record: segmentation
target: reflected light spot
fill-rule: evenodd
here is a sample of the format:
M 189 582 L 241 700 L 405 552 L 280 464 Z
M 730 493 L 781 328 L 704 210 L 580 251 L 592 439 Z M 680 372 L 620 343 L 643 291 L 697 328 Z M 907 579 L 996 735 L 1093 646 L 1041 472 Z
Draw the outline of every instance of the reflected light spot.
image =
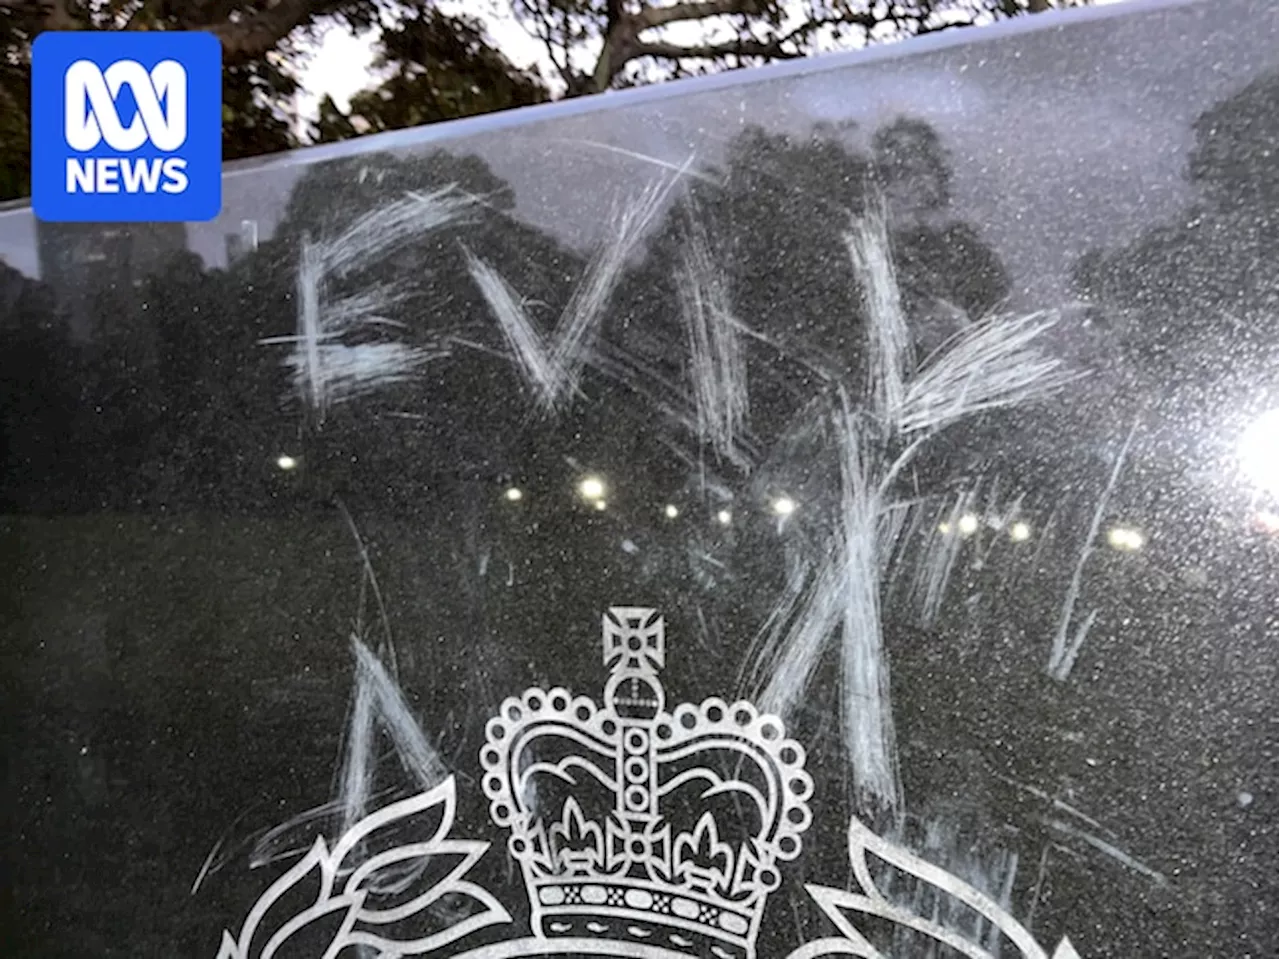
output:
M 976 515 L 972 514 L 966 514 L 959 519 L 958 527 L 961 534 L 968 536 L 977 531 L 979 523 Z
M 679 510 L 674 504 L 667 504 L 664 509 L 664 515 L 669 519 L 676 519 L 679 515 Z
M 294 457 L 287 454 L 282 454 L 277 458 L 276 463 L 277 467 L 282 470 L 287 471 L 295 469 L 298 465 L 298 461 Z
M 788 496 L 782 496 L 774 499 L 771 505 L 773 511 L 776 515 L 785 517 L 791 515 L 796 510 L 797 506 L 796 502 Z
M 588 476 L 581 481 L 579 485 L 579 492 L 584 499 L 591 500 L 598 500 L 602 499 L 605 493 L 605 486 L 603 481 L 598 477 L 592 476 Z
M 732 521 L 732 513 L 728 510 L 720 510 L 716 515 L 717 521 L 722 525 L 729 525 Z
M 950 522 L 944 522 L 938 525 L 938 531 L 945 535 L 950 535 L 952 528 Z
M 1017 521 L 1011 525 L 1009 535 L 1011 540 L 1018 542 L 1022 542 L 1028 540 L 1031 535 L 1031 530 L 1028 524 L 1021 521 Z
M 1245 430 L 1238 441 L 1237 456 L 1241 470 L 1250 482 L 1280 499 L 1280 410 L 1273 410 L 1262 415 Z
M 1138 530 L 1126 527 L 1113 527 L 1108 531 L 1107 538 L 1108 544 L 1113 548 L 1124 551 L 1138 551 L 1145 545 L 1145 538 Z
M 523 493 L 519 488 L 511 487 L 504 492 L 505 499 L 511 502 L 519 502 L 523 497 Z
M 1255 522 L 1259 529 L 1266 533 L 1273 534 L 1280 533 L 1280 514 L 1266 511 L 1257 511 L 1254 516 Z
M 603 511 L 607 508 L 607 504 L 605 500 L 601 499 L 596 499 L 594 502 L 595 509 L 599 511 Z

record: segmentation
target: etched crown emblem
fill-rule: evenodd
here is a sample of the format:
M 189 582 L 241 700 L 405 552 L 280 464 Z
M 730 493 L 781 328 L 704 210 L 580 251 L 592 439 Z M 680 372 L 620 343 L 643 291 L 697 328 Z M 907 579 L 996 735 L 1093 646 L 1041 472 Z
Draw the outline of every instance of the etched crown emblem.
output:
M 800 745 L 786 738 L 781 719 L 759 713 L 750 703 L 709 699 L 668 710 L 658 672 L 665 660 L 664 621 L 653 608 L 613 606 L 603 618 L 603 660 L 610 670 L 602 705 L 561 688 L 533 689 L 505 701 L 486 729 L 483 787 L 494 823 L 510 830 L 509 852 L 520 865 L 529 896 L 534 934 L 547 938 L 589 938 L 641 944 L 708 959 L 752 959 L 766 896 L 780 885 L 779 865 L 796 857 L 811 817 L 807 802 L 813 790 Z

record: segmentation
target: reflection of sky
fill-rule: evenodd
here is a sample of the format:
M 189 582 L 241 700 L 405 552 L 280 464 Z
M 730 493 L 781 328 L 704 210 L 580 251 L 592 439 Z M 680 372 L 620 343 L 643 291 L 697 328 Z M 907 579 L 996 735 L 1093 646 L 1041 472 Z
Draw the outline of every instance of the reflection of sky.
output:
M 1044 305 L 1065 295 L 1063 274 L 1083 251 L 1124 241 L 1181 208 L 1189 199 L 1182 175 L 1195 116 L 1277 62 L 1273 31 L 1241 29 L 1241 22 L 1256 22 L 1258 5 L 1242 0 L 1214 4 L 1172 9 L 1147 17 L 1113 16 L 1069 28 L 1027 30 L 1040 19 L 943 35 L 901 47 L 799 62 L 745 76 L 719 77 L 398 133 L 235 166 L 226 181 L 223 217 L 190 227 L 191 246 L 213 266 L 225 263 L 225 238 L 244 220 L 257 220 L 260 238 L 269 237 L 284 210 L 289 190 L 313 159 L 381 148 L 450 145 L 483 158 L 516 191 L 518 215 L 575 247 L 591 242 L 613 197 L 663 171 L 643 157 L 678 165 L 695 152 L 701 165 L 718 163 L 726 144 L 747 125 L 759 124 L 775 132 L 803 133 L 815 122 L 855 124 L 852 140 L 905 113 L 934 124 L 950 152 L 955 175 L 953 215 L 976 225 L 1010 270 L 1018 303 Z M 26 210 L 0 214 L 0 255 L 24 272 L 34 272 L 34 232 Z M 1198 49 L 1183 42 L 1187 34 L 1204 37 Z M 915 57 L 895 56 L 904 48 L 920 51 Z

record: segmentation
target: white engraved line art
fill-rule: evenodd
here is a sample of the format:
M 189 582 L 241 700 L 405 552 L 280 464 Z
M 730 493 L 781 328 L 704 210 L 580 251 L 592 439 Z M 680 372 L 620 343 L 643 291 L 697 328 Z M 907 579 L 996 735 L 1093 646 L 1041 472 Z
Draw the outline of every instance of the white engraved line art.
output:
M 490 844 L 447 838 L 456 818 L 454 777 L 365 817 L 330 844 L 318 837 L 304 858 L 273 883 L 251 908 L 237 938 L 225 931 L 217 959 L 271 959 L 302 931 L 332 937 L 319 959 L 336 959 L 349 948 L 375 948 L 378 959 L 450 955 L 457 959 L 491 959 L 558 954 L 615 956 L 621 959 L 753 959 L 766 897 L 781 885 L 780 865 L 798 857 L 813 791 L 802 747 L 786 738 L 781 721 L 745 703 L 712 699 L 667 710 L 657 671 L 665 661 L 664 624 L 653 608 L 613 606 L 604 618 L 604 661 L 611 669 L 603 707 L 561 689 L 531 689 L 502 703 L 501 714 L 486 726 L 483 787 L 494 823 L 512 830 L 507 849 L 522 867 L 534 935 L 466 947 L 461 940 L 484 927 L 513 920 L 490 892 L 465 878 Z M 860 893 L 807 884 L 806 889 L 843 935 L 802 945 L 788 959 L 840 954 L 885 959 L 854 926 L 845 911 L 874 916 L 922 933 L 973 959 L 995 959 L 985 948 L 888 900 L 876 887 L 867 862 L 867 852 L 957 898 L 1017 946 L 1025 959 L 1049 959 L 1027 931 L 996 902 L 955 876 L 871 832 L 855 817 L 849 827 L 850 860 Z M 395 924 L 419 916 L 446 896 L 469 898 L 480 911 L 429 935 L 395 936 Z M 456 857 L 454 865 L 417 895 L 402 896 L 426 870 L 411 871 L 409 881 L 384 882 L 379 874 L 405 862 L 436 857 Z M 600 788 L 612 809 L 591 809 L 582 787 L 564 796 L 558 809 L 539 799 L 534 780 Z M 315 902 L 278 924 L 266 920 L 287 894 L 318 879 Z M 534 759 L 537 746 L 549 744 L 586 751 L 551 763 Z M 732 794 L 749 797 L 754 820 L 736 803 L 698 809 L 698 802 Z M 420 837 L 405 836 L 416 816 L 428 812 L 433 823 Z M 581 783 L 567 770 L 611 763 L 615 774 L 599 769 Z M 1051 959 L 1080 959 L 1065 938 Z M 735 772 L 729 780 L 710 767 L 715 760 Z
M 1017 947 L 1023 959 L 1080 959 L 1069 939 L 1063 938 L 1051 957 L 1021 924 L 993 899 L 946 871 L 879 836 L 854 817 L 849 827 L 849 853 L 852 870 L 862 892 L 857 893 L 816 885 L 806 885 L 806 890 L 844 937 L 812 941 L 791 953 L 787 959 L 813 959 L 826 955 L 843 954 L 875 959 L 886 959 L 857 929 L 845 912 L 858 913 L 887 920 L 922 933 L 972 959 L 996 959 L 991 951 L 935 922 L 912 913 L 888 900 L 878 889 L 871 875 L 867 860 L 868 853 L 948 893 L 989 921 L 1001 934 Z
M 335 959 L 345 948 L 364 945 L 377 949 L 380 959 L 424 955 L 486 926 L 511 921 L 511 917 L 489 892 L 463 878 L 489 846 L 487 842 L 447 839 L 455 818 L 455 785 L 452 776 L 434 788 L 389 805 L 360 821 L 329 848 L 322 836 L 317 838 L 309 853 L 268 888 L 248 914 L 238 938 L 225 931 L 217 959 L 270 959 L 289 938 L 336 911 L 347 911 L 322 959 Z M 378 897 L 377 872 L 407 859 L 436 856 L 457 857 L 458 862 L 426 891 L 408 901 L 384 910 L 369 904 Z M 364 928 L 370 926 L 389 926 L 423 911 L 446 895 L 470 897 L 481 911 L 430 935 L 402 940 Z M 435 807 L 440 818 L 433 834 L 424 840 L 395 847 L 369 858 L 353 870 L 344 860 L 377 831 Z M 252 950 L 261 922 L 275 903 L 318 869 L 319 890 L 315 903 L 283 924 L 258 952 Z
M 645 607 L 612 607 L 603 619 L 604 662 L 611 668 L 603 707 L 561 689 L 531 689 L 505 702 L 486 728 L 482 785 L 495 824 L 510 829 L 509 852 L 520 865 L 529 896 L 534 935 L 559 942 L 594 933 L 599 942 L 626 943 L 625 956 L 651 956 L 650 945 L 705 959 L 752 959 L 765 899 L 782 882 L 778 866 L 800 854 L 800 837 L 810 824 L 811 779 L 803 770 L 804 750 L 785 736 L 781 721 L 746 704 L 712 699 L 667 710 L 658 670 L 665 661 L 664 624 L 655 610 Z M 595 784 L 615 783 L 614 789 L 593 795 L 578 791 L 555 798 L 566 758 L 551 763 L 536 758 L 545 751 L 561 757 L 567 749 L 577 764 L 600 766 Z M 557 782 L 533 775 L 535 767 L 547 770 Z M 716 771 L 732 768 L 731 779 Z M 731 797 L 747 802 L 714 802 Z

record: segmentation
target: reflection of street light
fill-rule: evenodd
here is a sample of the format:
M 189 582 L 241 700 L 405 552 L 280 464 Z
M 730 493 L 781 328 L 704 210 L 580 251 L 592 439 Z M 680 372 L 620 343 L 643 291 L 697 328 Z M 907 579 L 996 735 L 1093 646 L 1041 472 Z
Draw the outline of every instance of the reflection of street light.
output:
M 1022 542 L 1028 540 L 1031 535 L 1031 530 L 1028 524 L 1022 521 L 1018 521 L 1011 524 L 1009 535 L 1011 540 L 1018 542 Z
M 594 505 L 595 509 L 599 511 L 603 511 L 607 508 L 607 504 L 605 500 L 601 499 L 594 500 Z
M 519 502 L 523 497 L 523 493 L 519 488 L 511 487 L 505 491 L 505 499 L 511 502 Z
M 784 495 L 774 499 L 771 505 L 773 512 L 777 515 L 783 517 L 791 515 L 795 510 L 797 506 L 796 502 L 789 497 Z
M 294 457 L 287 454 L 282 454 L 277 458 L 276 463 L 277 467 L 284 471 L 290 471 L 296 468 L 298 463 Z
M 664 509 L 664 515 L 669 519 L 676 519 L 679 515 L 679 510 L 674 504 L 667 504 Z
M 603 481 L 598 477 L 592 476 L 588 476 L 581 481 L 579 485 L 579 491 L 582 497 L 589 501 L 593 501 L 602 499 L 605 493 L 605 487 Z
M 728 509 L 724 510 L 720 510 L 716 515 L 717 521 L 722 525 L 729 525 L 732 521 L 732 513 Z
M 941 522 L 938 527 L 938 531 L 944 535 L 949 535 L 952 528 L 950 522 Z
M 1108 544 L 1115 549 L 1125 551 L 1138 551 L 1145 545 L 1145 538 L 1138 530 L 1126 527 L 1113 527 L 1108 532 L 1107 536 Z
M 972 513 L 963 515 L 960 519 L 958 524 L 960 533 L 963 535 L 968 536 L 977 531 L 979 523 L 978 518 Z
M 1237 456 L 1242 472 L 1256 486 L 1280 499 L 1280 410 L 1271 410 L 1254 421 L 1243 433 L 1238 441 Z

